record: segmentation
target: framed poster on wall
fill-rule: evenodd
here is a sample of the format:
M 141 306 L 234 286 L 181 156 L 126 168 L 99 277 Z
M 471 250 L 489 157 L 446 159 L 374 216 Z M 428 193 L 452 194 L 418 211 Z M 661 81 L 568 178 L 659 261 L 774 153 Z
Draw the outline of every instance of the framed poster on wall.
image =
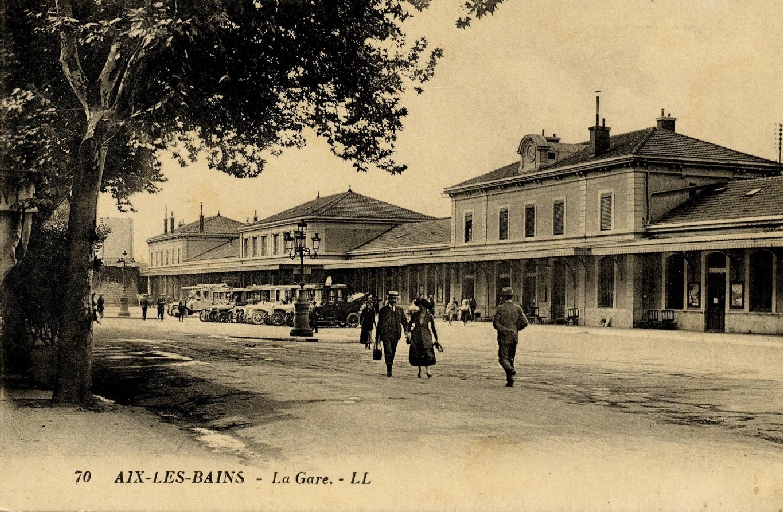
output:
M 730 307 L 733 309 L 742 309 L 744 306 L 744 283 L 740 282 L 731 282 Z
M 691 282 L 688 286 L 688 308 L 700 308 L 700 283 L 696 282 Z

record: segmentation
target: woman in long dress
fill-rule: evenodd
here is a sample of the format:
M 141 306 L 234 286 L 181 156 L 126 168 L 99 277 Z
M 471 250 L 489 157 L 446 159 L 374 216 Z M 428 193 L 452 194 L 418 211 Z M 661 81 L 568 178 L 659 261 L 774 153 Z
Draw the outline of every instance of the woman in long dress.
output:
M 360 322 L 361 328 L 360 339 L 360 343 L 364 344 L 366 349 L 370 349 L 371 339 L 371 335 L 375 325 L 375 311 L 372 303 L 369 301 L 363 305 L 360 312 Z
M 439 343 L 434 318 L 430 312 L 430 305 L 426 299 L 419 299 L 413 303 L 419 308 L 411 317 L 410 330 L 410 340 L 409 361 L 412 366 L 418 366 L 418 377 L 421 378 L 422 374 L 422 366 L 424 366 L 426 374 L 428 378 L 432 377 L 429 367 L 436 364 L 435 352 L 435 348 L 442 350 Z

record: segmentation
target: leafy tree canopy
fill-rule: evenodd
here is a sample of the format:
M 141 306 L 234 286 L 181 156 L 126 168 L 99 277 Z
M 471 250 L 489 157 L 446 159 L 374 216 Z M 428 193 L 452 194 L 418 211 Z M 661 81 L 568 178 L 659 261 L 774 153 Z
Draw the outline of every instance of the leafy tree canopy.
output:
M 309 128 L 328 140 L 334 153 L 363 171 L 374 167 L 396 174 L 406 169 L 392 158 L 397 134 L 407 113 L 400 100 L 407 86 L 419 87 L 431 78 L 442 50 L 429 48 L 425 37 L 409 38 L 402 27 L 406 19 L 429 4 L 427 0 L 64 0 L 4 0 L 0 12 L 0 165 L 11 169 L 35 171 L 41 213 L 52 213 L 64 199 L 69 199 L 67 284 L 64 302 L 64 327 L 55 397 L 66 402 L 89 399 L 91 352 L 90 340 L 89 275 L 96 237 L 95 218 L 99 191 L 111 191 L 122 208 L 131 193 L 143 190 L 153 191 L 163 178 L 156 156 L 160 150 L 171 149 L 182 165 L 205 153 L 211 167 L 238 177 L 253 176 L 262 171 L 265 151 L 303 145 L 302 130 Z M 461 27 L 493 11 L 501 0 L 468 0 L 462 6 L 465 15 L 456 22 Z

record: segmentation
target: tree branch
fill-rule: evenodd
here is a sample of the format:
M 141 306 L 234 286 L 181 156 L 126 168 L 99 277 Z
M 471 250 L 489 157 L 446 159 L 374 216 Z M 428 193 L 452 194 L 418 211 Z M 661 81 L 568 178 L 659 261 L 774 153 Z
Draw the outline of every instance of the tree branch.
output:
M 76 35 L 72 29 L 68 28 L 61 28 L 59 31 L 61 43 L 61 49 L 59 61 L 63 70 L 65 76 L 74 93 L 82 105 L 87 116 L 89 117 L 90 111 L 87 96 L 88 83 L 82 67 L 79 56 Z M 55 4 L 58 15 L 65 18 L 72 18 L 72 9 L 71 0 L 56 0 Z
M 114 41 L 111 48 L 99 77 L 100 98 L 102 106 L 107 109 L 112 107 L 112 94 L 116 87 L 120 74 L 118 70 L 117 62 L 118 58 L 120 43 Z

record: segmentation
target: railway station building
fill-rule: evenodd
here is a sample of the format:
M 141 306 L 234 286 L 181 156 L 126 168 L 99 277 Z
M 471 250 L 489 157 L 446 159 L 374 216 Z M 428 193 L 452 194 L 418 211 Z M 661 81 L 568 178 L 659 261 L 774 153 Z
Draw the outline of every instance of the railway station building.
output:
M 542 322 L 625 327 L 673 327 L 690 330 L 765 333 L 783 333 L 783 274 L 780 261 L 783 250 L 783 168 L 781 164 L 677 133 L 675 118 L 661 114 L 654 126 L 614 136 L 597 115 L 583 143 L 564 143 L 554 135 L 527 135 L 520 141 L 517 161 L 444 189 L 451 202 L 450 218 L 432 218 L 351 192 L 319 198 L 266 219 L 236 227 L 234 252 L 219 258 L 185 261 L 162 268 L 151 265 L 146 272 L 152 289 L 167 278 L 178 285 L 223 281 L 235 286 L 299 281 L 292 261 L 275 249 L 274 236 L 303 221 L 324 240 L 318 258 L 306 262 L 306 281 L 321 282 L 328 276 L 354 290 L 381 295 L 392 289 L 400 291 L 404 303 L 419 296 L 434 297 L 439 314 L 450 299 L 475 298 L 481 318 L 493 315 L 500 289 L 511 285 L 530 316 Z

